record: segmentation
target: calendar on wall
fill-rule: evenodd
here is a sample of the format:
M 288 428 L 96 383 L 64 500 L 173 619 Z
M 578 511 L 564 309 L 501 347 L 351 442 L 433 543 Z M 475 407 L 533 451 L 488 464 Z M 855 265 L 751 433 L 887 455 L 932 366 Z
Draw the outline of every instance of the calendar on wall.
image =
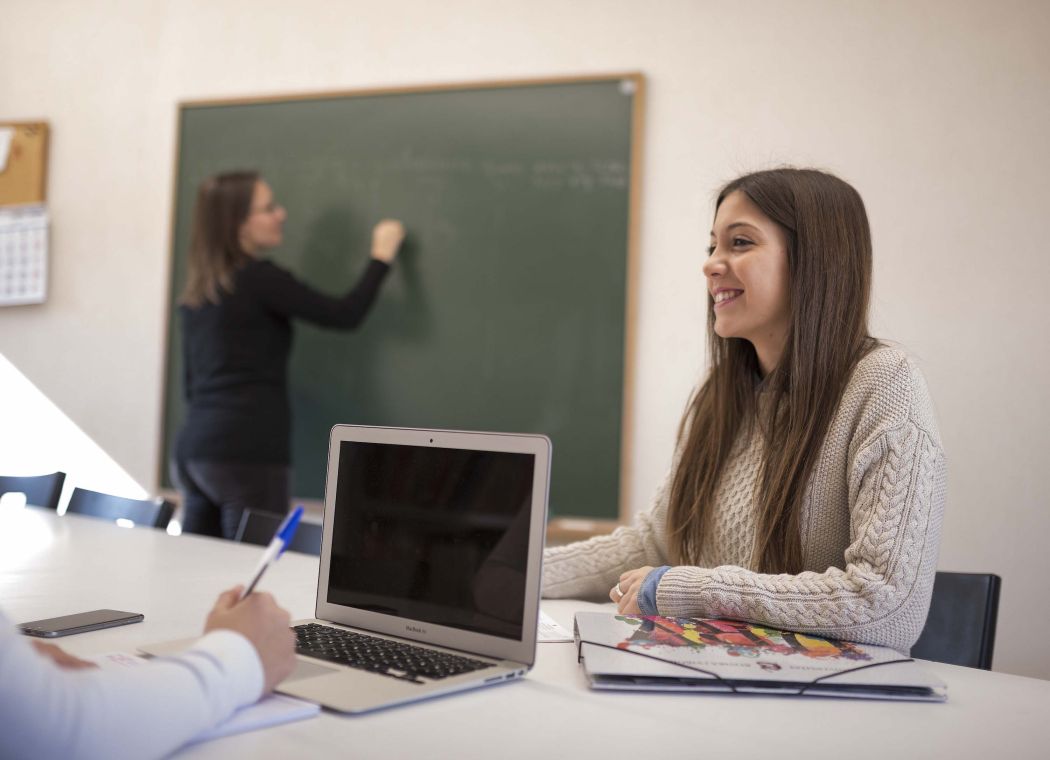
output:
M 46 301 L 48 273 L 48 218 L 46 206 L 22 206 L 18 207 L 0 207 L 0 306 L 40 303 Z

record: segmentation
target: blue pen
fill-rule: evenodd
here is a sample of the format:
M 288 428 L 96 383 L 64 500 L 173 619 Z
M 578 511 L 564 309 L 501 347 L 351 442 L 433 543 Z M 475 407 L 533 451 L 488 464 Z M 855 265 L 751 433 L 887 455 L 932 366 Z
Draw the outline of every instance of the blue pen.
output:
M 284 552 L 294 535 L 304 510 L 301 505 L 295 508 L 282 522 L 273 538 L 265 551 L 250 583 L 242 593 L 239 600 L 243 599 L 252 592 L 266 570 Z

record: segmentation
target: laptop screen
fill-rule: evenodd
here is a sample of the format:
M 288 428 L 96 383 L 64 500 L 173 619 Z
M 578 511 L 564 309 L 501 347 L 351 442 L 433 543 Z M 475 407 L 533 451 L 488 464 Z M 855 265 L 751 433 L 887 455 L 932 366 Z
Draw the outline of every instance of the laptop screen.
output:
M 345 441 L 340 446 L 327 594 L 329 603 L 512 639 L 522 638 L 530 515 L 535 457 L 529 454 Z

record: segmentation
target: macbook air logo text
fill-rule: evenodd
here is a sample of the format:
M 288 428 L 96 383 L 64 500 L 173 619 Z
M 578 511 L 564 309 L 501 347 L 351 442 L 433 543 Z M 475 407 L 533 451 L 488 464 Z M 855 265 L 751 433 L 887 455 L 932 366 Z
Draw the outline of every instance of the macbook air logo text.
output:
M 421 628 L 410 625 L 405 625 L 406 630 L 417 633 L 423 634 L 427 633 L 426 629 Z

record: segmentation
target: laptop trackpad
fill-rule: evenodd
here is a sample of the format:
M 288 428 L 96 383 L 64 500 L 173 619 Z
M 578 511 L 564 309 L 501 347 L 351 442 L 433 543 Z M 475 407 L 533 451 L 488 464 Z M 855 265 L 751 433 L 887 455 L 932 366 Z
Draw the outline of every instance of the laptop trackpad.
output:
M 300 658 L 297 661 L 296 669 L 293 672 L 283 683 L 289 683 L 307 678 L 311 678 L 339 671 L 341 669 L 329 667 Z

